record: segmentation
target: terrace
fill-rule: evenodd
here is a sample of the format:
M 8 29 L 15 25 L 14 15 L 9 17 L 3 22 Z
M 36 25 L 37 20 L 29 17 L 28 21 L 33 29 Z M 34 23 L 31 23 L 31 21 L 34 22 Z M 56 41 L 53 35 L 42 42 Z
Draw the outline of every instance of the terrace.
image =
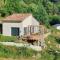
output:
M 26 28 L 27 30 L 25 30 L 26 33 L 24 34 L 25 35 L 19 38 L 18 38 L 18 41 L 19 41 L 21 42 L 24 41 L 24 42 L 27 42 L 28 44 L 31 44 L 36 46 L 42 46 L 43 47 L 45 46 L 45 41 L 44 41 L 44 38 L 45 38 L 45 31 L 44 31 L 44 27 L 41 25 L 40 26 L 30 26 Z M 37 28 L 38 29 L 38 32 L 37 33 L 34 33 L 34 31 L 35 29 L 34 28 Z M 30 30 L 29 29 L 30 29 Z M 29 30 L 29 31 L 28 30 Z M 27 31 L 28 31 L 28 32 Z

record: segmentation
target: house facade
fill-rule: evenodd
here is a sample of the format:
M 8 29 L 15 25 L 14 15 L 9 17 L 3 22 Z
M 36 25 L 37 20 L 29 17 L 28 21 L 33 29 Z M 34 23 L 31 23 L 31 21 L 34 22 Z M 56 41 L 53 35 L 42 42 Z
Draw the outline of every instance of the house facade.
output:
M 38 33 L 39 32 L 39 28 L 38 25 L 39 27 L 39 22 L 31 15 L 33 14 L 13 14 L 9 16 L 4 18 L 5 19 L 1 20 L 0 28 L 0 32 L 2 35 L 9 36 L 21 36 L 34 33 Z

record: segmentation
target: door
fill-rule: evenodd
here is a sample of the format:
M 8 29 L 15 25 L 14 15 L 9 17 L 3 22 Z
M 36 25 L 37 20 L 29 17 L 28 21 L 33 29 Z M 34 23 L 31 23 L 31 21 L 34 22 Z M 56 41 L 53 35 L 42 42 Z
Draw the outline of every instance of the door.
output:
M 0 34 L 2 34 L 2 24 L 0 24 Z
M 12 27 L 11 30 L 11 35 L 14 36 L 19 36 L 19 28 L 15 27 Z

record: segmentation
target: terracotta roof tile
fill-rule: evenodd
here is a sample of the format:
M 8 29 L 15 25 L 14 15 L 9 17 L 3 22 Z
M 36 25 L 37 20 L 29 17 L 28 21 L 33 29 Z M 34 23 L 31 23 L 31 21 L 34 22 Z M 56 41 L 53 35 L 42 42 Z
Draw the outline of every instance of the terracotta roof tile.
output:
M 22 21 L 29 16 L 33 14 L 28 13 L 24 13 L 26 14 L 22 13 L 20 14 L 13 14 L 9 16 L 2 20 L 5 21 Z

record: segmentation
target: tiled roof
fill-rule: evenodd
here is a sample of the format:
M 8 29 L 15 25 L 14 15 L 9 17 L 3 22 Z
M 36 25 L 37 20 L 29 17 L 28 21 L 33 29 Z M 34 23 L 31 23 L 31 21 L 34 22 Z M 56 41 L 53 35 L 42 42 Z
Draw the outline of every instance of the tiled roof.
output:
M 4 18 L 3 21 L 22 21 L 29 16 L 33 15 L 29 13 L 22 13 L 20 14 L 13 14 Z

